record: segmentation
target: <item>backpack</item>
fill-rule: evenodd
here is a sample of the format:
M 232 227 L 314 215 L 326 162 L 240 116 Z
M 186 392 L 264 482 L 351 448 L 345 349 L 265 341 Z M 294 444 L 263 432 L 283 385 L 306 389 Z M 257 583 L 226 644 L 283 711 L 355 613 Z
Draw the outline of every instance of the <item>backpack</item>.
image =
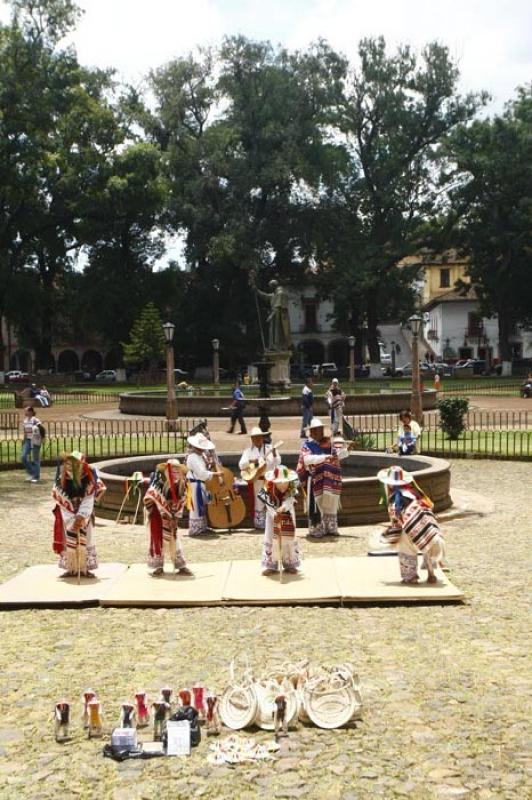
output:
M 38 422 L 37 427 L 42 440 L 44 440 L 46 437 L 46 430 L 43 424 Z

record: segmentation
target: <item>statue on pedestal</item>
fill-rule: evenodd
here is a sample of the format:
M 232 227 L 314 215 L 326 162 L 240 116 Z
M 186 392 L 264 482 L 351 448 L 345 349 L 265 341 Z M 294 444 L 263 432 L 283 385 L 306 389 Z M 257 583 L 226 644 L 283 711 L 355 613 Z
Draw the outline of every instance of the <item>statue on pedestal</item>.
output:
M 270 305 L 270 312 L 267 319 L 269 327 L 268 350 L 274 352 L 282 352 L 289 351 L 292 345 L 288 305 L 289 303 L 288 292 L 276 280 L 272 280 L 268 283 L 273 292 L 265 292 L 258 289 L 256 285 L 256 272 L 251 272 L 251 284 L 257 294 L 268 301 Z

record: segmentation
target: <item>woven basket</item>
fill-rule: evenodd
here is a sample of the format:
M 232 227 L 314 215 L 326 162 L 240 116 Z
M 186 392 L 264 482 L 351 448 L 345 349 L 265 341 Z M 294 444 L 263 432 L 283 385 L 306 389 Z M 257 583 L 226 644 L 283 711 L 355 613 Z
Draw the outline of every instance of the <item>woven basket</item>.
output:
M 305 689 L 303 693 L 303 703 L 304 709 L 311 722 L 321 728 L 328 729 L 338 728 L 349 723 L 357 709 L 356 699 L 353 691 L 350 687 L 336 688 L 326 688 L 325 686 L 312 689 Z
M 225 726 L 233 730 L 239 730 L 249 726 L 253 723 L 257 714 L 257 696 L 254 687 L 250 685 L 239 685 L 233 684 L 227 687 L 220 700 L 219 707 L 219 715 L 222 722 Z
M 286 702 L 286 715 L 287 725 L 290 726 L 297 719 L 298 711 L 298 701 L 296 692 L 286 680 L 283 686 L 275 681 L 266 681 L 264 682 L 255 682 L 254 688 L 257 699 L 257 711 L 254 723 L 263 730 L 274 731 L 274 722 L 273 718 L 275 707 L 275 698 L 280 695 L 284 695 Z

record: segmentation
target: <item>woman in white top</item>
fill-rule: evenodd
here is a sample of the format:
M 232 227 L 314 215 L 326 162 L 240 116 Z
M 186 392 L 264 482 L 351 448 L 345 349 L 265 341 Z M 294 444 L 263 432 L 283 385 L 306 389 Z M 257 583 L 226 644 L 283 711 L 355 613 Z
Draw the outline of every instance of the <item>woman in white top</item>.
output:
M 250 433 L 251 445 L 243 451 L 239 464 L 241 472 L 253 467 L 263 466 L 258 477 L 248 482 L 253 512 L 254 528 L 258 530 L 264 530 L 266 517 L 265 503 L 259 498 L 259 493 L 264 486 L 264 473 L 272 470 L 281 463 L 281 456 L 274 447 L 264 444 L 264 437 L 270 433 L 262 431 L 259 427 L 253 427 Z
M 190 451 L 186 458 L 187 473 L 186 477 L 189 485 L 189 490 L 187 496 L 187 505 L 189 513 L 189 536 L 197 536 L 208 530 L 207 511 L 207 505 L 209 501 L 209 494 L 204 483 L 222 472 L 208 468 L 206 458 L 209 452 L 215 450 L 215 445 L 203 434 L 199 433 L 189 437 L 187 441 L 190 447 Z
M 28 474 L 27 480 L 35 483 L 40 480 L 40 452 L 42 441 L 42 437 L 40 428 L 41 422 L 35 415 L 34 410 L 32 406 L 27 406 L 24 412 L 24 418 L 22 422 L 24 438 L 22 447 L 21 460 Z
M 401 455 L 411 455 L 416 453 L 418 449 L 419 438 L 421 435 L 421 429 L 417 421 L 413 419 L 410 410 L 406 409 L 400 412 L 399 419 L 400 423 L 398 429 L 396 450 Z

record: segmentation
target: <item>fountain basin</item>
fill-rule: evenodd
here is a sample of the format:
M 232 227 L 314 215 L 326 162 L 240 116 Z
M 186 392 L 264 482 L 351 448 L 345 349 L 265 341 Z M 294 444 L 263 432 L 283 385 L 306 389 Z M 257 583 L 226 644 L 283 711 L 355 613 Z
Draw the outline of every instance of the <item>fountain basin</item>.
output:
M 395 455 L 355 451 L 342 462 L 343 472 L 343 484 L 339 524 L 345 526 L 381 522 L 387 519 L 386 508 L 378 503 L 381 496 L 381 485 L 376 476 L 378 471 L 398 463 L 414 474 L 418 484 L 434 502 L 436 513 L 443 511 L 452 505 L 450 490 L 450 464 L 446 460 L 421 455 L 399 458 Z M 97 509 L 97 515 L 115 519 L 124 498 L 126 478 L 137 470 L 149 475 L 158 463 L 174 456 L 166 454 L 157 456 L 130 457 L 103 461 L 94 464 L 107 487 L 107 491 Z M 233 471 L 235 476 L 239 476 L 238 463 L 240 457 L 239 453 L 219 453 L 222 463 Z M 247 513 L 241 527 L 253 528 L 247 487 L 243 486 L 241 492 L 247 507 Z M 306 518 L 300 493 L 296 507 L 297 524 L 304 527 Z M 294 469 L 298 458 L 298 452 L 283 452 L 283 463 Z M 129 499 L 124 505 L 123 513 L 132 519 L 136 505 L 136 498 Z M 143 520 L 140 512 L 138 522 Z

